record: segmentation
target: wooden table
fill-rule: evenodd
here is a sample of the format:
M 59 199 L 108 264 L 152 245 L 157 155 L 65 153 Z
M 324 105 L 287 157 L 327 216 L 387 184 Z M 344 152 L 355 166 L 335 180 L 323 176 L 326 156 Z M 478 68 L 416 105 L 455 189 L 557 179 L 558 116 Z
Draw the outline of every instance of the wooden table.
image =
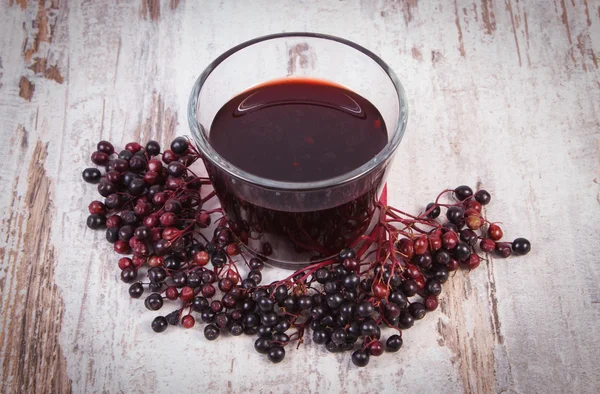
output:
M 600 388 L 600 275 L 598 249 L 600 230 L 600 2 L 592 0 L 360 1 L 219 1 L 147 0 L 127 1 L 3 0 L 0 6 L 0 158 L 1 270 L 0 393 L 122 392 L 388 392 L 598 392 Z M 443 293 L 441 308 L 406 333 L 403 351 L 377 359 L 364 369 L 353 367 L 348 354 L 334 355 L 310 344 L 293 351 L 276 367 L 252 350 L 252 340 L 241 338 L 207 343 L 199 330 L 172 330 L 154 336 L 148 325 L 155 315 L 127 296 L 127 287 L 119 282 L 115 256 L 102 233 L 89 231 L 84 224 L 87 204 L 95 195 L 94 188 L 82 183 L 80 173 L 99 139 L 108 139 L 118 144 L 154 138 L 164 143 L 176 135 L 187 134 L 186 108 L 189 91 L 197 75 L 214 57 L 235 44 L 266 33 L 301 30 L 322 32 L 345 37 L 368 47 L 390 63 L 404 83 L 411 110 L 408 129 L 389 179 L 390 203 L 417 212 L 442 189 L 462 184 L 481 185 L 494 193 L 488 216 L 504 222 L 507 237 L 527 236 L 534 246 L 527 258 L 488 261 L 475 271 L 456 273 Z

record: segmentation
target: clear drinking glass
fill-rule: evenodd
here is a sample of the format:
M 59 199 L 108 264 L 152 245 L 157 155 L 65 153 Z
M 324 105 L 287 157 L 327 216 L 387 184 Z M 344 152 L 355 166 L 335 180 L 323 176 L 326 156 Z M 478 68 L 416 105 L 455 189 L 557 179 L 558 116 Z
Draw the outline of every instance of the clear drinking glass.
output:
M 215 190 L 234 233 L 251 252 L 266 258 L 268 263 L 287 268 L 295 268 L 313 262 L 327 259 L 362 235 L 377 217 L 376 204 L 386 178 L 386 174 L 405 131 L 408 113 L 407 102 L 403 88 L 397 77 L 385 62 L 368 50 L 346 39 L 315 33 L 281 33 L 253 39 L 228 50 L 208 65 L 196 81 L 189 100 L 188 119 L 194 140 L 202 156 Z M 378 154 L 365 164 L 345 174 L 317 182 L 284 182 L 261 177 L 234 166 L 215 151 L 209 143 L 211 125 L 217 112 L 227 102 L 250 87 L 285 77 L 300 77 L 324 80 L 339 84 L 369 100 L 380 111 L 388 131 L 388 143 Z

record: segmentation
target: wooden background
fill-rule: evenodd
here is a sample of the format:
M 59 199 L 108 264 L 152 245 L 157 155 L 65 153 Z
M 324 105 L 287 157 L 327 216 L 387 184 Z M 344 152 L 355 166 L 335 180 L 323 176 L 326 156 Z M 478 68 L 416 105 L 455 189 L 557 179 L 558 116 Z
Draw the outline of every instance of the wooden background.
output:
M 600 391 L 600 258 L 598 254 L 600 205 L 600 1 L 588 0 L 408 0 L 404 1 L 298 0 L 294 1 L 90 0 L 0 0 L 0 300 L 0 393 L 85 392 L 169 392 L 199 390 L 215 392 L 509 392 L 513 393 L 594 392 Z M 185 112 L 189 92 L 197 75 L 214 57 L 235 44 L 266 33 L 302 30 L 323 32 L 349 38 L 376 52 L 394 68 L 406 87 L 410 107 L 409 126 L 390 177 L 390 203 L 416 212 L 442 189 L 460 184 L 482 185 L 494 195 L 488 217 L 504 222 L 506 237 L 527 236 L 534 246 L 527 258 L 489 261 L 473 273 L 458 272 L 445 289 L 439 309 L 405 333 L 405 347 L 398 353 L 371 360 L 369 367 L 359 370 L 351 364 L 349 355 L 334 355 L 309 345 L 288 353 L 285 362 L 275 367 L 252 350 L 252 340 L 240 338 L 207 343 L 200 330 L 172 330 L 154 336 L 149 327 L 154 314 L 145 310 L 141 301 L 128 299 L 127 286 L 119 282 L 115 256 L 102 233 L 89 231 L 84 224 L 87 204 L 95 195 L 94 187 L 82 183 L 80 173 L 99 139 L 108 139 L 122 146 L 128 141 L 155 138 L 162 142 L 188 132 Z M 272 279 L 283 273 L 271 270 Z

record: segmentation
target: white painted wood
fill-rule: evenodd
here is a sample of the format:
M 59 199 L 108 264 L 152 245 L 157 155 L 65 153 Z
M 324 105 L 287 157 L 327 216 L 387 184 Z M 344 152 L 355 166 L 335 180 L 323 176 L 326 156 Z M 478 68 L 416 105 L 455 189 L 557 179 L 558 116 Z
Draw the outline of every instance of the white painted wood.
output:
M 87 2 L 5 0 L 0 6 L 0 146 L 0 211 L 2 222 L 0 238 L 1 392 L 154 392 L 202 390 L 237 392 L 599 392 L 600 384 L 597 361 L 600 357 L 600 273 L 597 246 L 600 212 L 600 75 L 599 70 L 600 2 L 588 0 L 371 1 L 196 1 L 158 0 Z M 146 311 L 141 301 L 130 301 L 115 269 L 117 259 L 101 233 L 90 232 L 84 225 L 86 206 L 96 192 L 79 179 L 97 140 L 109 139 L 123 145 L 130 140 L 157 138 L 163 143 L 175 135 L 189 133 L 185 114 L 189 90 L 200 71 L 218 54 L 244 40 L 268 33 L 299 30 L 316 31 L 342 36 L 368 47 L 389 62 L 403 82 L 410 102 L 409 126 L 389 180 L 390 203 L 416 212 L 445 187 L 480 183 L 494 194 L 488 217 L 503 221 L 507 238 L 525 235 L 534 243 L 531 254 L 522 259 L 491 260 L 472 273 L 456 273 L 442 298 L 442 308 L 405 332 L 405 347 L 399 353 L 372 360 L 368 368 L 357 370 L 346 355 L 336 356 L 309 344 L 288 353 L 285 362 L 275 367 L 252 350 L 252 341 L 242 337 L 208 343 L 199 330 L 169 330 L 163 335 L 153 335 L 148 325 L 155 314 Z M 24 76 L 36 85 L 30 103 L 19 96 L 19 79 Z M 29 68 L 37 57 L 48 59 L 37 75 Z M 50 70 L 55 65 L 65 81 L 60 85 Z M 281 276 L 282 271 L 271 270 L 267 280 Z M 40 43 L 36 51 L 33 43 L 36 32 Z

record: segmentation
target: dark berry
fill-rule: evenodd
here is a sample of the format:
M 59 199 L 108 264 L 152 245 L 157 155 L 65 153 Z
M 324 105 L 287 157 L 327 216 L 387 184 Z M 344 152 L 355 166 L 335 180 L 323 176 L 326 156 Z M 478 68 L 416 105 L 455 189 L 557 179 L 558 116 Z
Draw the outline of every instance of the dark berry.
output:
M 390 352 L 395 352 L 399 350 L 402 346 L 403 345 L 403 341 L 400 335 L 392 335 L 387 339 L 386 344 L 386 350 Z
M 448 279 L 449 275 L 449 271 L 447 267 L 442 265 L 437 265 L 433 267 L 433 273 L 432 271 L 433 277 L 434 277 L 440 281 L 441 283 L 445 283 Z
M 229 327 L 229 331 L 230 335 L 234 336 L 238 336 L 242 334 L 244 332 L 244 328 L 242 324 L 237 322 L 233 322 Z
M 511 256 L 512 252 L 510 244 L 498 242 L 497 244 L 496 242 L 496 251 L 497 255 L 503 258 L 507 258 Z
M 379 341 L 375 341 L 368 348 L 370 355 L 375 356 L 380 356 L 383 354 L 384 350 L 382 343 Z
M 440 294 L 442 290 L 442 287 L 440 282 L 438 279 L 432 278 L 433 279 L 429 279 L 426 283 L 425 290 L 428 294 L 432 294 L 436 296 Z
M 201 312 L 206 309 L 208 308 L 209 304 L 208 300 L 205 298 L 201 296 L 196 296 L 192 301 L 191 308 L 196 312 Z
M 147 309 L 156 311 L 160 309 L 163 305 L 163 300 L 160 294 L 156 293 L 151 293 L 145 300 L 145 305 Z
M 331 336 L 331 340 L 337 344 L 337 345 L 341 345 L 346 342 L 347 336 L 347 335 L 346 331 L 342 328 L 337 328 L 332 332 Z
M 139 178 L 132 179 L 128 186 L 128 191 L 131 195 L 135 196 L 139 196 L 144 193 L 146 185 L 145 184 L 143 180 Z
M 145 170 L 147 166 L 147 162 L 144 158 L 137 155 L 134 155 L 129 161 L 129 167 L 132 171 L 137 172 L 141 172 Z
M 272 311 L 273 311 L 274 306 L 276 301 L 266 296 L 262 297 L 258 300 L 258 304 L 261 310 L 265 312 Z
M 339 256 L 340 260 L 343 261 L 347 259 L 354 259 L 356 256 L 356 254 L 354 250 L 350 248 L 345 248 L 340 251 Z
M 127 161 L 133 157 L 133 153 L 131 151 L 127 150 L 123 150 L 118 154 L 118 158 Z
M 106 222 L 106 218 L 104 215 L 96 214 L 91 214 L 93 215 L 89 215 L 86 222 L 88 227 L 91 229 L 98 229 L 102 228 L 105 224 Z
M 119 194 L 115 193 L 114 193 L 110 195 L 105 199 L 105 204 L 107 208 L 112 209 L 117 209 L 121 207 L 122 205 L 123 200 Z
M 313 304 L 313 300 L 311 296 L 306 295 L 304 296 L 299 296 L 297 304 L 298 308 L 302 310 L 306 310 L 311 308 Z
M 464 214 L 464 210 L 460 207 L 456 206 L 453 206 L 449 207 L 446 213 L 447 219 L 452 223 L 456 225 L 458 225 L 463 219 Z
M 215 324 L 216 324 L 218 328 L 223 329 L 227 328 L 229 325 L 231 321 L 230 317 L 226 314 L 228 313 L 221 312 L 216 315 L 215 320 Z
M 472 230 L 468 229 L 464 229 L 460 231 L 460 239 L 466 243 L 471 246 L 474 246 L 477 242 L 478 241 L 478 237 L 476 233 Z
M 469 247 L 466 243 L 462 242 L 459 242 L 453 250 L 453 254 L 456 259 L 460 261 L 464 261 L 469 257 L 470 253 L 471 252 Z
M 97 147 L 97 151 L 102 152 L 108 155 L 112 155 L 114 152 L 114 148 L 112 144 L 110 142 L 102 140 L 103 141 L 98 142 Z
M 257 270 L 259 271 L 263 269 L 264 265 L 263 261 L 260 258 L 254 257 L 249 260 L 249 265 L 252 270 Z
M 268 327 L 263 325 L 259 325 L 257 328 L 257 333 L 259 337 L 267 338 L 271 338 L 272 334 L 271 327 Z
M 315 272 L 315 277 L 318 283 L 323 284 L 327 283 L 330 280 L 331 276 L 331 272 L 326 268 L 321 268 Z
M 443 224 L 443 228 L 447 230 L 450 230 L 456 233 L 459 231 L 457 226 L 453 223 L 449 222 L 447 222 Z
M 261 354 L 267 354 L 271 346 L 271 340 L 265 337 L 260 337 L 254 342 L 254 347 L 257 352 Z
M 109 161 L 107 168 L 108 172 L 113 170 L 122 173 L 126 172 L 129 168 L 129 159 L 124 159 L 119 158 Z
M 209 307 L 201 312 L 201 318 L 203 322 L 208 323 L 213 323 L 215 319 L 216 315 Z
M 167 269 L 172 270 L 178 270 L 181 266 L 181 262 L 179 258 L 175 255 L 169 255 L 164 258 L 163 266 Z
M 419 320 L 425 317 L 426 313 L 426 309 L 424 305 L 419 302 L 415 302 L 410 305 L 409 310 L 411 314 L 414 318 L 415 319 Z
M 370 302 L 366 301 L 359 303 L 357 310 L 357 314 L 361 317 L 368 317 L 372 315 L 374 311 L 374 307 L 373 306 Z
M 185 174 L 186 168 L 183 164 L 177 161 L 172 161 L 174 162 L 169 163 L 167 169 L 168 174 L 175 177 L 179 177 Z
M 357 287 L 360 282 L 360 278 L 355 274 L 351 274 L 345 276 L 342 281 L 343 286 L 348 289 L 353 289 Z
M 171 143 L 170 147 L 172 152 L 178 155 L 184 154 L 188 149 L 189 144 L 187 139 L 184 137 L 176 137 Z
M 125 224 L 136 225 L 139 221 L 139 220 L 134 211 L 123 211 L 121 214 L 121 218 L 124 223 Z
M 401 286 L 402 290 L 402 291 L 406 296 L 411 297 L 415 295 L 417 293 L 418 289 L 417 285 L 415 281 L 411 279 L 406 279 Z
M 101 174 L 99 170 L 95 168 L 86 168 L 82 173 L 82 178 L 83 178 L 85 182 L 94 184 L 99 182 L 101 178 Z
M 110 243 L 114 243 L 119 239 L 118 232 L 119 232 L 118 228 L 114 227 L 110 228 L 109 227 L 106 231 L 106 240 Z
M 352 360 L 353 364 L 359 367 L 362 367 L 366 366 L 369 362 L 369 357 L 370 359 L 369 353 L 365 350 L 356 350 L 352 355 Z
M 491 201 L 491 197 L 490 193 L 483 189 L 478 191 L 475 194 L 475 200 L 481 204 L 482 205 L 486 205 Z
M 143 295 L 144 289 L 142 284 L 138 282 L 131 285 L 129 289 L 129 294 L 131 298 L 139 298 Z
M 254 313 L 250 313 L 245 316 L 244 320 L 244 324 L 247 326 L 252 327 L 256 327 L 260 324 L 261 320 L 261 319 L 258 314 Z M 275 316 L 275 321 L 277 318 L 277 316 Z
M 279 320 L 275 326 L 273 326 L 273 329 L 274 331 L 282 333 L 286 331 L 290 328 L 290 324 L 288 320 L 284 319 L 279 319 Z
M 283 344 L 287 343 L 290 339 L 288 335 L 284 333 L 279 332 L 275 332 L 272 337 L 273 341 L 279 342 Z
M 385 306 L 384 311 L 387 318 L 393 319 L 400 315 L 401 310 L 399 306 L 392 302 L 389 302 L 385 304 Z
M 356 305 L 354 302 L 346 301 L 340 306 L 339 311 L 340 315 L 343 315 L 348 317 L 349 318 L 353 318 L 356 313 L 356 309 L 357 311 Z
M 329 339 L 329 335 L 327 331 L 325 330 L 318 329 L 313 331 L 313 342 L 317 344 L 326 344 Z
M 152 322 L 151 326 L 153 331 L 159 333 L 164 332 L 168 327 L 168 323 L 166 318 L 162 316 L 157 316 Z
M 437 309 L 439 303 L 437 298 L 436 296 L 431 294 L 425 298 L 424 304 L 426 309 L 429 311 L 433 311 L 433 310 Z
M 529 253 L 531 249 L 531 245 L 529 241 L 527 239 L 523 238 L 518 238 L 513 241 L 512 245 L 512 249 L 516 255 L 525 255 Z
M 326 344 L 326 350 L 332 353 L 342 352 L 342 348 L 340 347 L 332 341 L 328 341 Z
M 227 255 L 222 251 L 218 251 L 213 253 L 211 258 L 211 262 L 214 267 L 219 268 L 223 266 L 227 261 Z
M 187 274 L 184 272 L 178 271 L 180 272 L 177 272 L 173 273 L 172 277 L 173 285 L 178 288 L 181 288 L 187 285 Z
M 437 264 L 441 264 L 446 265 L 449 261 L 451 257 L 449 253 L 445 250 L 438 250 L 434 256 L 433 261 Z
M 161 267 L 153 267 L 148 270 L 148 277 L 150 281 L 151 282 L 156 283 L 163 282 L 166 278 L 166 271 Z
M 205 327 L 204 331 L 204 335 L 206 339 L 212 341 L 218 338 L 220 334 L 220 330 L 214 325 L 213 324 L 209 324 Z
M 291 313 L 295 312 L 297 307 L 296 304 L 296 297 L 293 296 L 289 296 L 284 299 L 282 306 L 286 311 Z
M 432 209 L 427 215 L 428 218 L 431 219 L 435 219 L 440 216 L 441 211 L 440 207 L 434 203 L 433 202 L 426 205 L 426 212 Z
M 275 299 L 279 302 L 283 302 L 286 298 L 288 295 L 288 290 L 286 286 L 284 285 L 279 285 L 275 290 L 275 296 L 274 294 Z
M 413 257 L 413 262 L 420 267 L 425 268 L 427 268 L 431 266 L 432 262 L 432 258 L 430 254 L 426 253 L 426 254 L 417 255 Z
M 241 284 L 242 288 L 247 289 L 252 289 L 256 287 L 257 285 L 257 283 L 252 279 L 244 279 Z
M 329 308 L 333 309 L 337 309 L 344 302 L 344 298 L 342 294 L 340 293 L 333 293 L 335 294 L 331 294 L 327 295 L 327 297 L 326 301 Z
M 389 297 L 389 301 L 392 302 L 397 305 L 401 308 L 405 308 L 408 303 L 408 301 L 406 295 L 401 291 L 395 291 L 391 293 Z
M 130 266 L 121 271 L 121 280 L 126 283 L 130 283 L 136 280 L 137 278 L 137 270 L 134 266 Z
M 473 191 L 470 187 L 465 185 L 461 185 L 454 190 L 454 194 L 456 198 L 460 201 L 463 201 L 473 195 Z
M 362 336 L 373 336 L 376 334 L 378 327 L 376 323 L 373 319 L 368 319 L 364 321 L 363 321 L 360 327 L 361 331 Z
M 102 152 L 93 152 L 91 156 L 91 161 L 95 164 L 100 166 L 107 165 L 109 162 L 109 157 L 106 153 Z
M 412 327 L 414 324 L 414 318 L 412 314 L 408 312 L 402 312 L 399 317 L 399 327 L 403 329 L 407 329 Z
M 128 241 L 133 237 L 135 230 L 135 228 L 131 225 L 123 225 L 119 230 L 118 234 L 120 239 L 124 241 Z
M 271 362 L 276 363 L 282 362 L 285 356 L 285 350 L 282 346 L 276 345 L 272 345 L 268 351 L 268 357 Z
M 147 153 L 152 156 L 157 156 L 160 152 L 160 145 L 157 141 L 151 140 L 146 144 L 146 148 L 145 148 Z

